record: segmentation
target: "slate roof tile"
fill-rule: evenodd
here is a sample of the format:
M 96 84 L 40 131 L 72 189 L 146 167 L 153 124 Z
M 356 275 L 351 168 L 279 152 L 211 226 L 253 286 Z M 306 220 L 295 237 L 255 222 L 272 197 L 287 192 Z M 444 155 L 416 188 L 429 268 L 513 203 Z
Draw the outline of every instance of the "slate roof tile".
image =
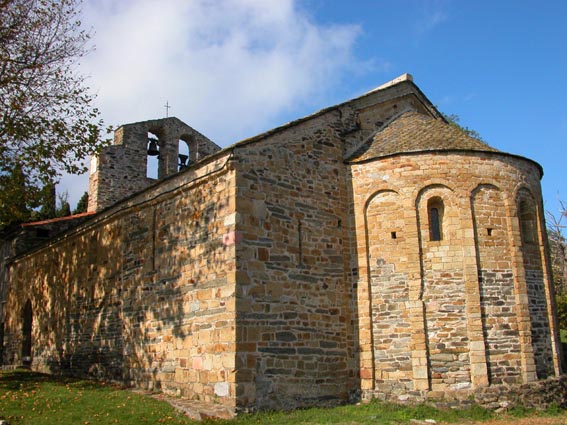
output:
M 431 151 L 464 150 L 491 152 L 500 152 L 481 141 L 469 136 L 459 129 L 440 120 L 418 112 L 411 111 L 402 114 L 379 131 L 363 145 L 349 157 L 349 161 L 359 161 L 388 156 L 394 154 L 401 153 Z

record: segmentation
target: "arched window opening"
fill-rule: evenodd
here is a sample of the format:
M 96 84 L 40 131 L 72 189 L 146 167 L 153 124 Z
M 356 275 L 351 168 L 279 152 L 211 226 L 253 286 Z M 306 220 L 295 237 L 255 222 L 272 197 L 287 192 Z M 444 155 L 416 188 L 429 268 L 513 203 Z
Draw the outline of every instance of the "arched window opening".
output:
M 25 366 L 31 365 L 32 343 L 32 335 L 33 313 L 31 304 L 31 300 L 27 300 L 22 313 L 22 361 Z
M 159 171 L 159 157 L 160 153 L 159 138 L 153 132 L 148 132 L 147 137 L 147 170 L 146 175 L 148 178 L 157 179 Z
M 430 241 L 441 241 L 443 238 L 443 218 L 444 208 L 442 200 L 437 197 L 435 197 L 428 200 L 428 213 L 429 225 Z
M 181 138 L 178 143 L 178 171 L 181 171 L 189 166 L 190 160 L 190 152 L 189 143 Z
M 520 200 L 519 211 L 519 216 L 521 232 L 522 240 L 525 243 L 536 243 L 536 227 L 535 214 L 532 207 L 531 203 L 527 200 Z

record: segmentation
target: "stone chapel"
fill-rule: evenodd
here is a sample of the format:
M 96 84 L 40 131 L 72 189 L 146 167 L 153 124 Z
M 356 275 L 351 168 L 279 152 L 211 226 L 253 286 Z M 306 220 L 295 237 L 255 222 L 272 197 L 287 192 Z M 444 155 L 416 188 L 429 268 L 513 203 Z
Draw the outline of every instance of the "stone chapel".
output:
M 561 367 L 540 183 L 543 172 L 540 164 L 518 155 L 500 151 L 452 127 L 406 74 L 355 99 L 333 106 L 223 149 L 190 126 L 173 117 L 124 125 L 116 130 L 114 142 L 91 161 L 88 214 L 21 225 L 16 233 L 4 237 L 0 274 L 0 337 L 3 366 L 25 365 L 35 370 L 88 376 L 241 409 L 280 409 L 340 403 L 355 399 L 419 399 L 465 395 L 490 386 L 523 384 L 561 374 Z M 149 162 L 154 161 L 157 175 L 149 176 Z

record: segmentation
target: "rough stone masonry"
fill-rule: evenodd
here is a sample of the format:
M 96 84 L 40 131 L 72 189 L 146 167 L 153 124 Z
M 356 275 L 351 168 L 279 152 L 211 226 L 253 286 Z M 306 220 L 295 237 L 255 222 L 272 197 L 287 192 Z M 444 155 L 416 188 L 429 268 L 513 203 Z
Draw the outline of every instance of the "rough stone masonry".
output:
M 28 223 L 4 238 L 0 280 L 3 365 L 26 365 L 36 370 L 89 376 L 243 410 L 284 409 L 375 398 L 401 400 L 461 397 L 501 385 L 526 384 L 561 374 L 540 183 L 543 171 L 537 163 L 520 156 L 499 151 L 449 125 L 407 74 L 366 94 L 223 149 L 174 117 L 125 125 L 117 130 L 114 144 L 104 149 L 91 165 L 89 215 L 52 222 Z M 148 177 L 148 137 L 153 143 L 151 153 L 157 156 L 158 179 Z M 188 163 L 179 165 L 177 156 L 185 145 Z M 67 228 L 57 234 L 57 223 Z

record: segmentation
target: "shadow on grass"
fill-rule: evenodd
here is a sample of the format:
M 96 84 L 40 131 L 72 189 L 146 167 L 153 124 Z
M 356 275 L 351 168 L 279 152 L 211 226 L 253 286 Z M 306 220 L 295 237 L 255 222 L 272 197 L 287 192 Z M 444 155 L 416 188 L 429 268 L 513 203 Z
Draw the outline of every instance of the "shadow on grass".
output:
M 101 390 L 108 386 L 100 382 L 92 382 L 81 379 L 68 376 L 57 375 L 53 375 L 31 371 L 24 369 L 18 369 L 11 371 L 0 371 L 0 391 L 17 390 L 26 390 L 31 389 L 43 383 L 47 383 L 64 386 L 71 386 L 75 388 L 89 390 Z

